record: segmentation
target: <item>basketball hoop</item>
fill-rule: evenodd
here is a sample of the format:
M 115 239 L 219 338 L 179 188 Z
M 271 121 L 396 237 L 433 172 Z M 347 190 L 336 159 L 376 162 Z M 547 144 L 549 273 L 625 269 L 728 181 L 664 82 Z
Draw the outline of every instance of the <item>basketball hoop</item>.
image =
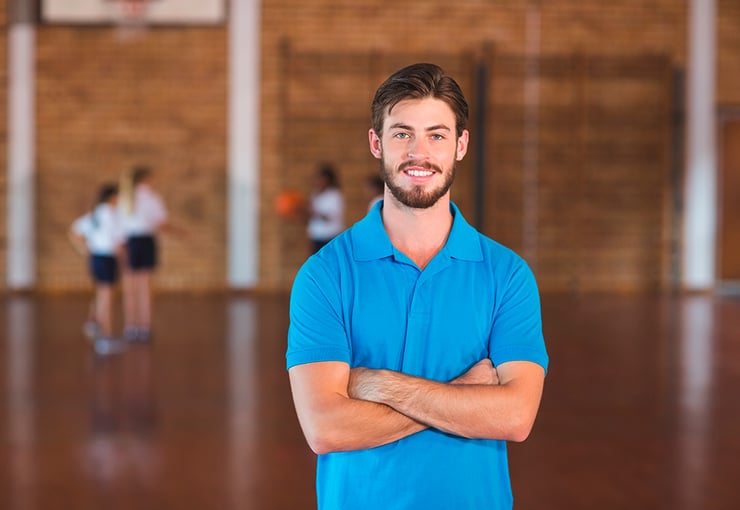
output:
M 143 30 L 147 24 L 147 13 L 150 0 L 107 0 L 111 3 L 112 10 L 111 14 L 115 24 L 118 28 L 120 33 L 125 36 L 129 36 Z

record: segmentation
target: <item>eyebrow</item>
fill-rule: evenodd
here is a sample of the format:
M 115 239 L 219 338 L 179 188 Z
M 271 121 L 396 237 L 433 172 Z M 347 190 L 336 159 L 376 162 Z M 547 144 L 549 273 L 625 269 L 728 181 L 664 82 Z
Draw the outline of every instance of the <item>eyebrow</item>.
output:
M 439 130 L 452 131 L 449 127 L 443 124 L 438 124 L 425 128 L 425 131 L 429 132 L 430 131 L 435 131 Z M 393 129 L 403 129 L 413 131 L 412 127 L 406 124 L 402 123 L 395 123 L 388 128 Z

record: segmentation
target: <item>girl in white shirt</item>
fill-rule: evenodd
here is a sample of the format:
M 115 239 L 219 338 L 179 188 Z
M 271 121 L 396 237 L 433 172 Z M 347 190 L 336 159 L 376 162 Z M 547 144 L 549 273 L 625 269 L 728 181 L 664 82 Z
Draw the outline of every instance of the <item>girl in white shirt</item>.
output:
M 115 340 L 113 336 L 113 302 L 114 286 L 118 279 L 119 273 L 118 257 L 121 253 L 124 240 L 123 230 L 117 208 L 118 188 L 114 183 L 106 183 L 101 186 L 96 204 L 92 211 L 76 219 L 69 229 L 69 238 L 76 250 L 82 255 L 88 257 L 89 269 L 95 285 L 95 296 L 93 306 L 98 338 L 96 338 L 96 352 L 107 353 L 115 349 Z
M 126 237 L 126 267 L 124 273 L 124 336 L 130 341 L 146 341 L 150 340 L 152 299 L 151 294 L 151 276 L 158 264 L 158 249 L 156 233 L 168 225 L 168 214 L 162 198 L 153 189 L 151 185 L 152 176 L 149 167 L 137 166 L 125 175 L 121 182 L 121 195 L 120 208 L 122 215 L 124 232 Z

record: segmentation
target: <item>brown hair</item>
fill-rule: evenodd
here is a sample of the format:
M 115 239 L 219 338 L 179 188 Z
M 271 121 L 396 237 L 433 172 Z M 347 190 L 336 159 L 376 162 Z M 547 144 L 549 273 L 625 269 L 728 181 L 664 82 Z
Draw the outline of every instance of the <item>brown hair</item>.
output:
M 93 226 L 98 229 L 97 206 L 109 202 L 114 197 L 118 195 L 118 187 L 117 183 L 107 182 L 101 185 L 98 192 L 97 200 L 92 210 L 91 215 Z
M 151 169 L 147 166 L 142 165 L 138 165 L 133 167 L 131 171 L 131 179 L 134 186 L 140 183 L 150 177 L 152 173 Z
M 424 63 L 419 63 L 402 68 L 394 73 L 382 83 L 376 92 L 371 106 L 372 122 L 372 128 L 380 136 L 382 132 L 385 115 L 391 111 L 393 107 L 401 101 L 407 99 L 421 99 L 427 97 L 437 98 L 448 104 L 454 113 L 456 120 L 456 133 L 459 138 L 466 127 L 468 118 L 468 105 L 460 87 L 454 79 L 446 75 L 440 67 L 434 64 Z
M 317 173 L 325 180 L 329 188 L 340 188 L 339 181 L 337 172 L 333 164 L 328 162 L 323 162 L 319 165 Z

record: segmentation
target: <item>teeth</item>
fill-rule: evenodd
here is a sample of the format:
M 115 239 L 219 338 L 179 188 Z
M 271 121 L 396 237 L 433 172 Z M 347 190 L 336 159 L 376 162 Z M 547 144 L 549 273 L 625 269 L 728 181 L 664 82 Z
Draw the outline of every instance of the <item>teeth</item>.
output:
M 412 176 L 417 177 L 424 177 L 432 175 L 433 173 L 432 171 L 422 170 L 408 170 L 407 173 Z

